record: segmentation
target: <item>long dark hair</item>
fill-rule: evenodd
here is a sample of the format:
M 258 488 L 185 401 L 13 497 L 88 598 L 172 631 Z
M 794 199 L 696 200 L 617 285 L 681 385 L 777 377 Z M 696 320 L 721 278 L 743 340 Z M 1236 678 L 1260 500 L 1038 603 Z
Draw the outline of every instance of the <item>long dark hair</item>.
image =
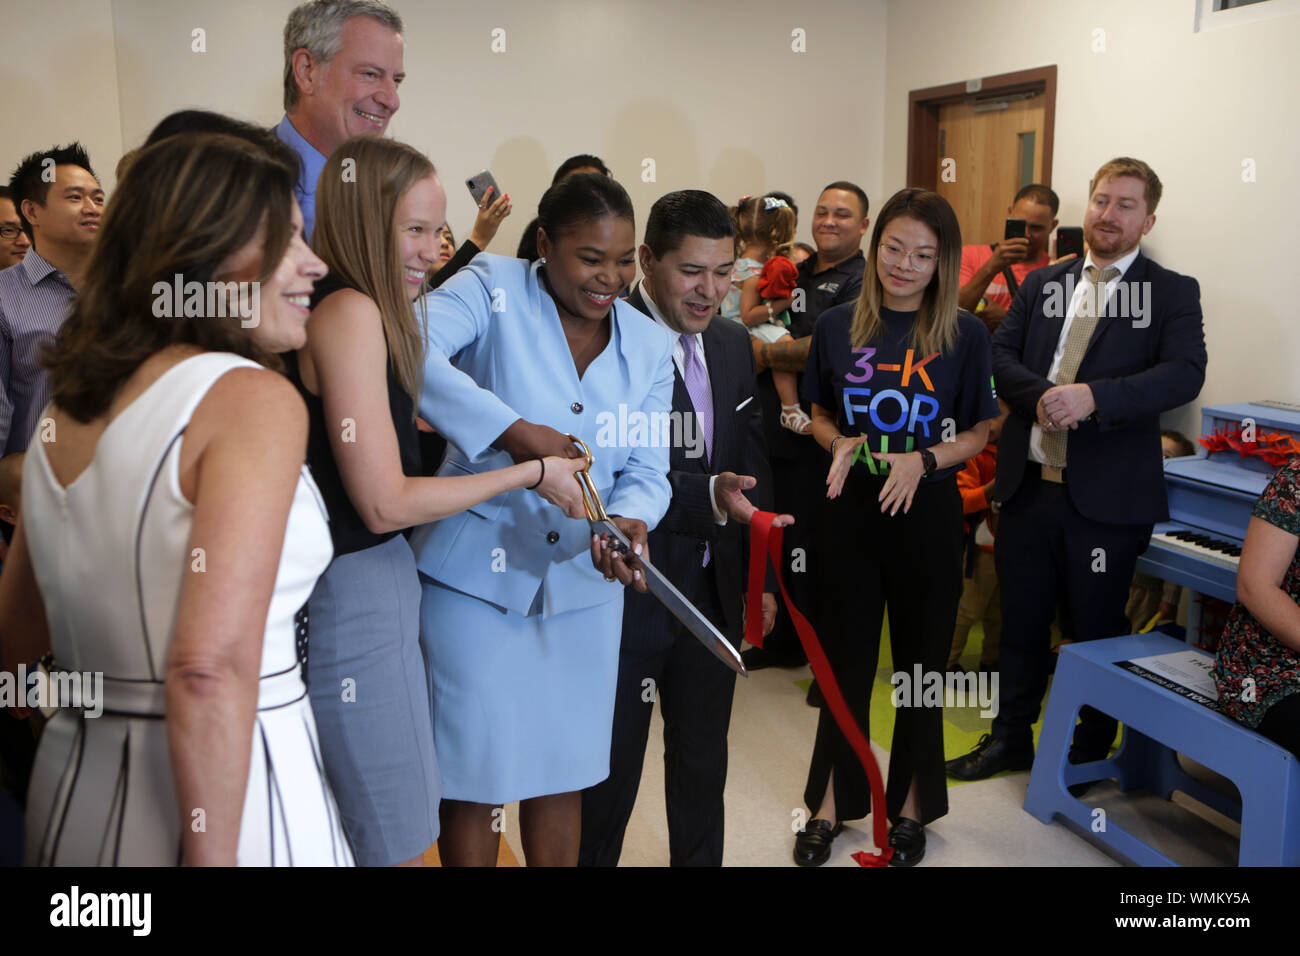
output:
M 40 362 L 50 373 L 54 403 L 84 423 L 106 412 L 122 383 L 150 356 L 170 344 L 193 344 L 205 350 L 231 352 L 274 367 L 279 361 L 256 345 L 250 331 L 235 317 L 187 316 L 176 302 L 169 315 L 156 315 L 155 284 L 212 283 L 221 264 L 264 231 L 259 281 L 267 279 L 280 263 L 291 239 L 291 214 L 295 176 L 290 168 L 249 141 L 222 134 L 186 134 L 166 139 L 137 153 L 107 207 L 73 310 L 53 342 L 41 350 Z

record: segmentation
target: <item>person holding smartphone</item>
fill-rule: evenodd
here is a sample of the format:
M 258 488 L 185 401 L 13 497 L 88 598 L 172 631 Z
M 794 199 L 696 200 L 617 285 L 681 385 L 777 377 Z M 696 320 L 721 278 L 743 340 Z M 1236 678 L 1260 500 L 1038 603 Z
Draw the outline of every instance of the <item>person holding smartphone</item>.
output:
M 468 239 L 457 248 L 450 227 L 443 225 L 438 258 L 431 267 L 428 280 L 430 288 L 436 289 L 472 260 L 475 256 L 484 251 L 495 237 L 502 223 L 511 213 L 513 207 L 508 194 L 500 192 L 491 173 L 486 171 L 466 181 L 479 211 Z
M 1029 272 L 1050 264 L 1048 252 L 1049 239 L 1058 222 L 1059 198 L 1053 190 L 1040 184 L 1031 184 L 1019 190 L 1007 212 L 1008 231 L 1003 241 L 993 245 L 975 244 L 963 246 L 961 260 L 959 306 L 982 319 L 990 332 L 994 331 L 1005 316 L 1019 284 Z M 1018 232 L 1020 236 L 1012 237 L 1011 232 Z
M 963 514 L 955 473 L 986 445 L 991 420 L 1000 414 L 992 386 L 990 340 L 980 321 L 957 306 L 961 232 L 950 205 L 938 193 L 907 188 L 894 195 L 880 211 L 871 238 L 862 290 L 857 302 L 827 309 L 814 328 L 803 393 L 811 405 L 815 440 L 831 454 L 826 496 L 814 519 L 819 628 L 830 664 L 858 723 L 866 733 L 884 615 L 888 608 L 892 661 L 897 672 L 944 674 L 962 588 Z M 898 707 L 890 753 L 885 811 L 890 820 L 891 865 L 914 866 L 925 854 L 925 825 L 947 813 L 940 706 L 915 706 L 910 698 Z M 828 709 L 822 705 L 804 799 L 813 816 L 795 842 L 794 860 L 804 867 L 825 863 L 845 820 L 862 819 L 870 811 L 867 775 Z

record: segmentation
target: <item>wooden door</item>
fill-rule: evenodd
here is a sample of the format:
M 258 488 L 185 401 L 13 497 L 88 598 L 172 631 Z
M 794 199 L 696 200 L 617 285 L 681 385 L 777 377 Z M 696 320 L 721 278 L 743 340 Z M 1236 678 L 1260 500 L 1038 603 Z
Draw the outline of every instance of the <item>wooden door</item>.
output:
M 1003 239 L 1006 210 L 1021 187 L 1033 182 L 1042 182 L 1045 112 L 1044 96 L 1037 94 L 1030 97 L 991 101 L 1006 104 L 1004 108 L 987 109 L 989 101 L 972 99 L 939 106 L 939 172 L 936 190 L 950 202 L 961 226 L 963 244 L 989 244 Z

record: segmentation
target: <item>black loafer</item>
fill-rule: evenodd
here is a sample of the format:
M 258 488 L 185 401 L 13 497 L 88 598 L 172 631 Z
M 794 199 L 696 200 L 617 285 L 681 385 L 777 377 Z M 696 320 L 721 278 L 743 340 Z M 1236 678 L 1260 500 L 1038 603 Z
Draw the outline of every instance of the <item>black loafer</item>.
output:
M 945 762 L 946 774 L 957 779 L 969 781 L 985 779 L 1005 770 L 1028 770 L 1033 764 L 1033 751 L 1013 750 L 1003 741 L 985 733 L 974 750 L 964 756 Z
M 888 841 L 894 851 L 889 861 L 890 866 L 908 867 L 916 865 L 925 855 L 925 830 L 918 822 L 908 818 L 899 818 L 890 831 Z
M 798 866 L 813 867 L 823 865 L 830 858 L 832 842 L 843 830 L 843 822 L 833 824 L 825 819 L 816 819 L 808 823 L 805 828 L 796 838 L 793 854 L 794 861 Z
M 817 681 L 814 679 L 809 688 L 805 700 L 808 705 L 815 708 L 821 708 L 826 706 L 825 700 Z

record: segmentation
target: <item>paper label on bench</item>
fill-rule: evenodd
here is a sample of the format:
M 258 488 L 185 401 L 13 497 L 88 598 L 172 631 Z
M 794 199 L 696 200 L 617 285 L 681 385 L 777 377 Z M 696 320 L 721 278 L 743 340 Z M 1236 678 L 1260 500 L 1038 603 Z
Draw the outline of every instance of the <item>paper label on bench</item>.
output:
M 1217 711 L 1217 690 L 1212 672 L 1214 657 L 1196 648 L 1163 654 L 1137 658 L 1130 661 L 1115 662 L 1121 667 L 1197 703 Z

